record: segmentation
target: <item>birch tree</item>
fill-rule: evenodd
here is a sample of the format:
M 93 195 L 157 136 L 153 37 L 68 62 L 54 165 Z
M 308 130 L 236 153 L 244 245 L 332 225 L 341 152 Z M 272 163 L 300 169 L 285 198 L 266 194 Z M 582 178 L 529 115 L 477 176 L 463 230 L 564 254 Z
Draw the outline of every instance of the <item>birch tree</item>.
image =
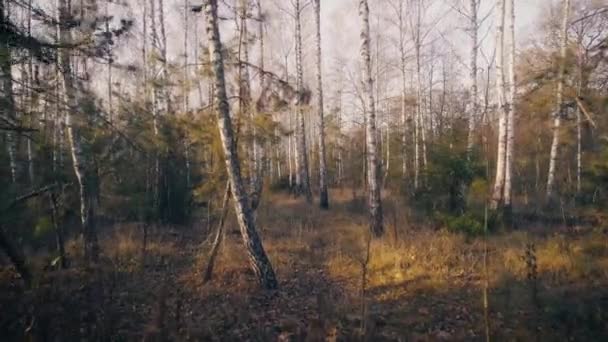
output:
M 511 202 L 512 188 L 514 152 L 515 114 L 515 107 L 516 85 L 514 65 L 515 65 L 515 7 L 514 0 L 509 0 L 509 15 L 508 36 L 507 65 L 508 77 L 506 85 L 508 93 L 507 104 L 505 107 L 507 119 L 506 132 L 505 170 L 505 181 L 503 193 L 505 213 L 510 217 L 512 204 Z
M 470 157 L 475 143 L 476 122 L 479 110 L 478 95 L 478 90 L 477 75 L 478 65 L 477 61 L 478 57 L 478 32 L 479 26 L 477 17 L 478 15 L 478 0 L 470 0 L 469 18 L 470 22 L 471 51 L 470 62 L 470 101 L 468 123 L 468 131 L 467 150 Z
M 322 69 L 321 33 L 320 16 L 321 9 L 320 6 L 320 0 L 313 0 L 314 4 L 316 35 L 316 48 L 317 70 L 317 106 L 319 125 L 319 197 L 319 204 L 321 208 L 326 209 L 329 207 L 329 203 L 327 185 L 327 170 L 326 161 L 325 142 L 323 96 Z
M 263 247 L 262 242 L 257 232 L 253 214 L 247 193 L 244 188 L 231 120 L 225 81 L 224 64 L 222 53 L 222 45 L 219 33 L 217 0 L 210 0 L 205 3 L 206 28 L 209 44 L 209 59 L 212 67 L 215 86 L 215 98 L 217 119 L 220 135 L 235 211 L 241 234 L 252 270 L 261 286 L 266 289 L 277 289 L 278 283 L 274 271 Z
M 298 194 L 305 194 L 307 202 L 312 203 L 312 195 L 310 185 L 306 136 L 304 109 L 300 103 L 296 107 L 296 126 L 295 130 L 296 140 L 296 188 Z M 303 77 L 302 45 L 301 18 L 302 9 L 300 0 L 295 0 L 295 44 L 296 66 L 296 87 L 298 93 L 302 93 L 304 88 Z
M 407 165 L 408 161 L 407 150 L 408 121 L 407 114 L 407 68 L 406 33 L 406 4 L 405 6 L 406 0 L 396 0 L 388 2 L 394 12 L 396 19 L 395 25 L 398 31 L 399 68 L 401 78 L 400 83 L 401 87 L 400 92 L 401 99 L 400 103 L 401 133 L 401 142 L 402 164 L 401 166 L 403 179 L 405 179 L 407 172 Z
M 366 121 L 367 170 L 367 180 L 369 185 L 368 192 L 368 200 L 370 220 L 370 231 L 377 237 L 382 236 L 384 232 L 380 182 L 379 175 L 378 153 L 375 106 L 373 90 L 373 84 L 370 51 L 370 35 L 369 8 L 367 0 L 359 0 L 359 13 L 361 20 L 361 34 L 360 32 L 361 45 L 360 54 L 363 79 L 363 90 L 365 98 L 364 105 L 364 110 Z
M 514 23 L 515 19 L 514 4 L 513 0 L 499 0 L 496 7 L 497 15 L 496 40 L 496 88 L 499 116 L 497 160 L 495 181 L 491 203 L 491 209 L 496 210 L 501 209 L 506 218 L 510 218 L 511 206 L 512 181 L 514 146 L 515 114 L 515 93 L 516 89 L 514 69 L 515 44 Z M 508 23 L 508 37 L 505 37 L 505 23 Z M 507 9 L 509 10 L 508 22 L 506 21 Z M 506 73 L 505 70 L 505 55 L 506 57 Z
M 547 202 L 551 205 L 555 200 L 555 181 L 557 164 L 559 156 L 559 151 L 561 127 L 561 120 L 563 113 L 563 107 L 564 77 L 565 73 L 568 38 L 568 23 L 570 0 L 563 0 L 562 5 L 562 18 L 560 34 L 560 55 L 558 75 L 556 91 L 556 104 L 553 121 L 553 135 L 550 153 L 549 167 L 547 181 L 546 196 Z
M 504 63 L 504 30 L 506 6 L 505 0 L 498 0 L 496 7 L 496 75 L 496 83 L 497 105 L 499 117 L 498 130 L 498 145 L 495 180 L 491 204 L 491 209 L 496 210 L 504 203 L 503 199 L 505 179 L 506 147 L 506 142 L 507 136 L 506 132 L 507 124 L 507 114 L 505 110 L 506 102 L 505 90 Z
M 82 61 L 73 61 L 70 49 L 61 49 L 59 55 L 59 65 L 62 70 L 62 86 L 65 93 L 67 108 L 65 114 L 68 140 L 73 169 L 79 187 L 80 213 L 84 246 L 85 260 L 96 262 L 98 258 L 99 250 L 95 225 L 95 217 L 97 202 L 93 173 L 91 169 L 90 158 L 85 151 L 82 136 L 87 125 L 86 118 L 79 111 L 85 95 L 82 90 L 78 88 L 72 68 L 73 63 L 77 65 Z M 86 7 L 81 10 L 85 17 L 80 18 L 82 25 L 89 25 L 94 22 L 96 5 L 95 0 L 89 0 L 85 2 Z M 71 17 L 69 0 L 59 0 L 59 23 L 65 23 L 75 19 Z M 74 42 L 72 29 L 66 25 L 60 25 L 60 43 L 65 46 L 69 46 Z M 88 33 L 84 30 L 83 34 Z

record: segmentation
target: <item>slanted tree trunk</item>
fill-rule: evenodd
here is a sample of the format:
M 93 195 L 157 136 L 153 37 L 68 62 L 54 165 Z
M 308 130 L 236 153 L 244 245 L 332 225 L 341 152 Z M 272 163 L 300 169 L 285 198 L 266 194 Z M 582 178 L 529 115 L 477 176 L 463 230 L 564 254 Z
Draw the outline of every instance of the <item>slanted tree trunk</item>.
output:
M 78 182 L 80 198 L 80 212 L 84 245 L 84 254 L 87 262 L 96 262 L 99 254 L 99 248 L 95 223 L 95 216 L 97 200 L 89 158 L 83 149 L 82 132 L 87 126 L 86 121 L 82 114 L 78 112 L 83 95 L 76 85 L 72 69 L 72 57 L 69 49 L 62 49 L 59 54 L 59 64 L 62 70 L 62 81 L 68 107 L 66 111 L 66 121 L 68 140 L 73 169 Z M 68 0 L 59 0 L 59 22 L 65 23 L 72 19 L 69 10 Z M 60 42 L 65 45 L 71 45 L 73 40 L 71 29 L 64 25 L 60 25 Z M 90 18 L 92 14 L 87 10 L 83 19 Z
M 550 154 L 549 168 L 548 172 L 546 194 L 546 198 L 549 205 L 555 204 L 555 182 L 557 162 L 559 157 L 559 152 L 562 112 L 564 80 L 568 37 L 568 23 L 570 0 L 563 0 L 562 19 L 560 35 L 560 55 L 556 94 L 556 106 L 554 114 L 553 129 L 553 136 Z
M 317 69 L 317 106 L 319 125 L 319 190 L 319 204 L 322 209 L 326 209 L 329 207 L 329 203 L 327 185 L 327 172 L 326 159 L 325 142 L 324 119 L 323 96 L 322 71 L 321 31 L 320 22 L 320 0 L 314 0 L 316 34 L 316 47 Z
M 233 199 L 237 219 L 251 267 L 257 279 L 264 289 L 276 289 L 278 285 L 274 271 L 263 247 L 262 242 L 257 232 L 247 193 L 244 188 L 240 168 L 230 115 L 230 109 L 227 98 L 224 71 L 224 63 L 222 55 L 222 46 L 218 24 L 217 0 L 210 0 L 205 3 L 206 29 L 209 40 L 209 54 L 214 76 L 218 125 Z
M 497 159 L 495 180 L 491 204 L 491 209 L 496 210 L 504 204 L 505 165 L 506 161 L 507 118 L 505 90 L 505 82 L 503 66 L 504 54 L 504 34 L 505 12 L 505 0 L 498 0 L 496 7 L 497 14 L 496 39 L 496 79 L 497 101 L 499 114 L 498 143 Z
M 478 50 L 478 22 L 477 18 L 478 10 L 477 6 L 479 0 L 470 0 L 470 14 L 469 12 L 470 20 L 471 49 L 470 70 L 470 80 L 471 84 L 470 89 L 470 101 L 468 123 L 468 132 L 467 151 L 470 158 L 475 142 L 476 122 L 479 108 L 478 99 L 477 66 Z
M 373 85 L 370 54 L 370 38 L 369 9 L 367 0 L 359 0 L 359 13 L 362 23 L 360 38 L 361 38 L 361 51 L 362 73 L 364 81 L 365 110 L 366 124 L 367 168 L 367 178 L 369 185 L 368 191 L 370 222 L 370 230 L 374 236 L 378 237 L 382 236 L 384 232 L 380 182 L 379 175 L 377 138 L 374 97 L 373 92 Z
M 301 103 L 298 103 L 296 107 L 296 127 L 295 131 L 296 135 L 296 191 L 299 195 L 304 194 L 308 203 L 312 203 L 312 194 L 310 186 L 310 181 L 308 163 L 308 158 L 306 136 L 305 120 L 304 115 L 304 109 Z M 301 14 L 302 10 L 300 0 L 295 0 L 295 36 L 296 44 L 295 48 L 296 58 L 296 83 L 297 93 L 300 94 L 304 91 L 303 78 L 302 44 L 301 23 Z

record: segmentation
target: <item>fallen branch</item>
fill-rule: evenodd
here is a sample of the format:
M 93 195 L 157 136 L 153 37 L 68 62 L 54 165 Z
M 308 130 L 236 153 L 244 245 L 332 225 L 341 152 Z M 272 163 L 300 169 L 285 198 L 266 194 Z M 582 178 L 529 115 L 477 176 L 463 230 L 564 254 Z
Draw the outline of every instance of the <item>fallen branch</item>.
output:
M 39 196 L 54 189 L 60 185 L 56 182 L 31 191 L 15 198 L 3 211 L 5 211 L 14 208 L 18 204 L 31 198 Z M 63 186 L 68 186 L 72 183 L 64 183 Z

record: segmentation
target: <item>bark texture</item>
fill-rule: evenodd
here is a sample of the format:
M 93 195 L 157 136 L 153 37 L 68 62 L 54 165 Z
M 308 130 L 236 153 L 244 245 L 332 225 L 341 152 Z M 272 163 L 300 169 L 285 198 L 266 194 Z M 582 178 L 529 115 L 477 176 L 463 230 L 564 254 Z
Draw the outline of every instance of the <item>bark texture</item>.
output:
M 274 271 L 263 247 L 262 242 L 257 232 L 247 193 L 244 188 L 240 168 L 230 115 L 230 110 L 227 97 L 224 70 L 224 63 L 222 55 L 222 47 L 218 25 L 217 0 L 210 0 L 205 4 L 206 28 L 209 44 L 209 55 L 214 77 L 216 110 L 220 134 L 235 210 L 241 233 L 251 267 L 261 286 L 266 289 L 277 289 L 278 283 Z
M 505 11 L 505 0 L 498 0 L 496 7 L 497 14 L 496 39 L 496 81 L 497 103 L 498 112 L 499 116 L 497 156 L 495 180 L 491 203 L 491 207 L 494 211 L 503 205 L 504 183 L 505 185 L 506 142 L 507 136 L 506 132 L 507 126 L 507 114 L 505 110 L 506 103 L 505 88 L 504 63 L 504 37 Z
M 94 173 L 88 156 L 83 149 L 82 135 L 87 125 L 85 114 L 78 111 L 85 96 L 77 86 L 72 69 L 72 58 L 70 50 L 62 49 L 59 54 L 59 64 L 62 69 L 62 84 L 65 94 L 67 107 L 65 115 L 69 148 L 74 172 L 78 183 L 80 203 L 80 213 L 84 246 L 84 254 L 87 261 L 97 262 L 99 254 L 99 248 L 95 223 L 95 215 L 97 203 L 97 197 L 95 192 Z M 72 19 L 69 10 L 69 0 L 59 0 L 59 22 L 66 22 Z M 64 25 L 60 25 L 60 40 L 63 45 L 70 45 L 73 41 L 72 30 Z M 87 4 L 84 21 L 91 20 L 94 16 L 95 1 L 89 0 Z
M 373 90 L 373 84 L 370 53 L 370 39 L 369 8 L 367 0 L 359 0 L 359 13 L 362 23 L 360 36 L 361 42 L 361 49 L 360 53 L 361 57 L 363 81 L 365 101 L 367 164 L 368 200 L 370 219 L 370 229 L 373 235 L 378 237 L 384 234 L 382 205 L 381 200 L 381 191 L 379 174 L 376 117 Z
M 560 34 L 560 56 L 558 76 L 556 92 L 556 106 L 554 114 L 553 127 L 553 135 L 550 156 L 550 161 L 547 180 L 546 197 L 548 204 L 551 205 L 555 202 L 555 185 L 556 171 L 559 154 L 561 123 L 563 99 L 564 79 L 568 37 L 568 23 L 570 0 L 563 0 L 562 19 Z

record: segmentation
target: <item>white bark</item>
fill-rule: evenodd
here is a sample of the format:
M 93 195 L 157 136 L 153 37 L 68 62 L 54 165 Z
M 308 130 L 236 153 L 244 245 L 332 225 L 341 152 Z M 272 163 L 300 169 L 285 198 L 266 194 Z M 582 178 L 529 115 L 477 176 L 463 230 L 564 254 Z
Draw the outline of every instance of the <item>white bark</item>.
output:
M 213 68 L 218 125 L 234 204 L 236 216 L 238 221 L 242 237 L 247 252 L 251 267 L 262 287 L 269 289 L 277 289 L 278 283 L 274 271 L 267 257 L 255 226 L 253 211 L 251 209 L 247 193 L 244 188 L 240 170 L 240 163 L 238 157 L 230 115 L 230 110 L 227 97 L 220 34 L 218 25 L 217 6 L 217 0 L 210 0 L 205 4 L 206 28 L 209 44 L 209 52 L 210 62 Z
M 491 204 L 491 208 L 495 210 L 502 206 L 504 202 L 505 167 L 506 161 L 507 117 L 506 105 L 504 67 L 504 37 L 505 11 L 505 0 L 498 0 L 496 7 L 497 14 L 496 39 L 496 81 L 497 103 L 497 109 L 499 113 L 498 145 L 496 171 L 494 187 Z
M 559 151 L 561 124 L 563 97 L 564 79 L 568 37 L 568 23 L 570 0 L 563 0 L 562 19 L 560 35 L 560 56 L 558 76 L 556 92 L 556 106 L 554 114 L 553 131 L 553 136 L 550 155 L 550 161 L 547 180 L 546 198 L 549 203 L 553 202 L 555 199 L 555 180 L 558 157 L 559 157 Z
M 478 13 L 478 0 L 470 0 L 470 22 L 471 48 L 470 71 L 470 80 L 471 84 L 470 89 L 470 104 L 469 113 L 467 150 L 469 155 L 471 154 L 475 143 L 475 132 L 479 106 L 478 99 L 477 67 L 478 49 L 478 21 L 477 17 Z
M 515 63 L 515 32 L 514 28 L 515 20 L 515 11 L 514 0 L 509 0 L 510 19 L 508 29 L 509 32 L 508 37 L 509 44 L 507 54 L 507 61 L 508 81 L 506 85 L 508 90 L 507 103 L 505 107 L 507 119 L 507 123 L 505 161 L 505 182 L 503 191 L 504 205 L 508 213 L 511 209 L 512 181 L 514 153 L 515 108 L 516 84 L 514 67 Z
M 370 38 L 369 9 L 367 0 L 359 0 L 359 13 L 362 23 L 360 38 L 361 38 L 361 51 L 360 51 L 364 84 L 366 128 L 367 164 L 367 178 L 369 186 L 368 193 L 368 199 L 370 219 L 370 231 L 376 236 L 380 236 L 384 233 L 381 194 L 381 188 L 379 182 L 378 148 L 377 143 L 376 117 L 373 90 L 373 83 L 370 56 Z
M 62 81 L 68 107 L 65 114 L 68 139 L 73 168 L 78 183 L 80 196 L 80 212 L 83 234 L 85 259 L 96 262 L 99 254 L 99 249 L 95 227 L 95 216 L 96 198 L 90 167 L 88 163 L 88 157 L 84 152 L 80 134 L 87 124 L 83 118 L 79 116 L 78 109 L 83 96 L 76 85 L 72 69 L 72 57 L 69 49 L 62 49 L 59 54 L 59 64 L 62 70 Z M 71 19 L 68 8 L 68 0 L 59 0 L 59 22 L 64 23 Z M 72 31 L 64 25 L 60 25 L 60 42 L 65 45 L 69 45 L 73 42 Z M 93 17 L 94 13 L 85 10 L 85 16 L 82 20 Z

